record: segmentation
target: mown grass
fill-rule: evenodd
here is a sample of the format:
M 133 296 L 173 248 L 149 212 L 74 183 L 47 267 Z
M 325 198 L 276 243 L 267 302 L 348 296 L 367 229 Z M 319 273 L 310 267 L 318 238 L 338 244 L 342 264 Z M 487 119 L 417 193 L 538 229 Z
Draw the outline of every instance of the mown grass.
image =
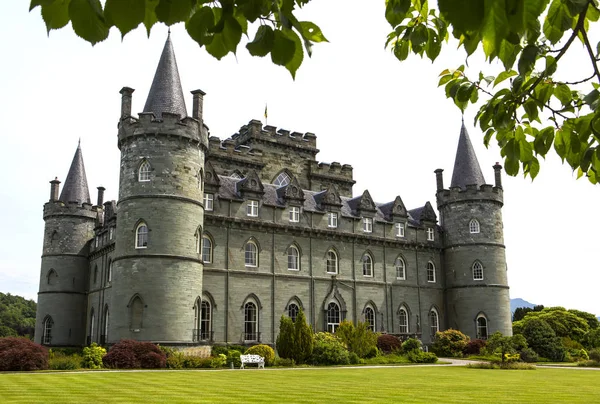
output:
M 41 373 L 0 374 L 0 402 L 5 403 L 187 403 L 195 402 L 220 403 L 260 402 L 265 403 L 314 403 L 319 402 L 372 403 L 462 403 L 470 401 L 481 403 L 546 403 L 550 402 L 583 403 L 597 402 L 600 395 L 600 372 L 581 369 L 538 369 L 534 371 L 516 371 L 469 369 L 462 367 L 411 367 L 339 368 L 195 371 Z

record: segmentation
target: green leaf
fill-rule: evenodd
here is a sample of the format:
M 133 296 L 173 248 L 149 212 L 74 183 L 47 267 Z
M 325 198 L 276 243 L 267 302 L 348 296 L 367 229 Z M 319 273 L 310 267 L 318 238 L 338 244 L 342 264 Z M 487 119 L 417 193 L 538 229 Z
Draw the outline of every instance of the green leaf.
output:
M 532 99 L 528 99 L 523 105 L 523 106 L 530 121 L 540 120 L 538 118 L 538 107 L 536 102 Z
M 316 43 L 323 42 L 329 42 L 324 36 L 320 28 L 315 24 L 311 22 L 307 21 L 301 21 L 300 25 L 302 29 L 303 38 Z
M 571 103 L 572 99 L 572 94 L 570 88 L 565 84 L 558 84 L 555 88 L 553 93 L 555 97 L 559 99 L 563 106 L 565 106 Z
M 585 104 L 589 105 L 592 110 L 596 110 L 598 105 L 600 93 L 598 90 L 594 89 L 589 93 L 585 96 L 583 100 Z
M 193 8 L 193 4 L 191 0 L 161 0 L 155 8 L 155 12 L 159 22 L 162 22 L 169 26 L 182 21 L 187 21 L 190 17 Z
M 410 39 L 413 52 L 420 54 L 428 40 L 428 32 L 427 27 L 423 24 L 418 24 L 414 28 L 410 34 Z
M 440 52 L 442 47 L 441 40 L 437 33 L 432 28 L 428 28 L 428 40 L 426 48 L 426 54 L 432 62 L 436 59 Z
M 158 19 L 156 15 L 155 10 L 159 0 L 146 0 L 145 14 L 144 19 L 144 25 L 146 29 L 148 37 L 150 36 L 151 29 L 154 24 L 158 22 Z
M 528 41 L 530 44 L 536 41 L 540 34 L 540 26 L 539 19 L 542 14 L 546 8 L 550 0 L 528 0 L 523 2 L 523 17 L 527 35 Z
M 482 40 L 484 52 L 488 59 L 492 60 L 494 56 L 498 53 L 502 39 L 503 39 L 507 36 L 509 27 L 506 13 L 505 0 L 484 0 L 485 8 L 485 14 L 483 23 L 483 27 L 481 31 L 482 35 Z
M 539 173 L 540 169 L 540 164 L 538 159 L 534 157 L 533 159 L 526 164 L 527 169 L 526 170 L 526 174 L 527 172 L 530 176 L 532 180 L 536 178 Z
M 401 23 L 406 17 L 411 4 L 411 0 L 386 0 L 386 6 L 385 17 L 389 24 L 394 28 Z
M 238 10 L 245 16 L 248 21 L 253 22 L 261 16 L 264 4 L 264 0 L 245 0 L 245 1 L 238 3 Z
M 35 7 L 40 6 L 44 6 L 52 4 L 55 0 L 31 0 L 30 4 L 29 11 L 33 10 Z
M 549 41 L 553 44 L 555 44 L 560 41 L 565 31 L 572 27 L 573 18 L 569 14 L 568 10 L 561 0 L 552 0 L 552 1 L 544 22 L 543 29 L 544 34 Z
M 246 47 L 251 55 L 256 56 L 264 57 L 273 49 L 274 41 L 274 33 L 272 28 L 268 25 L 261 25 L 258 29 L 253 41 L 248 43 Z
M 512 70 L 508 70 L 500 73 L 494 81 L 493 85 L 494 87 L 508 78 L 515 76 L 518 74 L 516 71 Z
M 405 39 L 402 39 L 397 41 L 394 47 L 394 54 L 397 58 L 398 60 L 402 61 L 407 59 L 409 52 L 410 47 L 409 42 L 409 41 Z
M 588 8 L 589 0 L 567 0 L 565 1 L 567 8 L 572 16 L 574 16 L 581 13 L 587 6 Z
M 440 12 L 446 21 L 448 21 L 458 35 L 478 30 L 482 26 L 484 18 L 484 1 L 478 0 L 474 1 L 470 0 L 438 0 L 438 4 Z
M 280 30 L 275 30 L 274 33 L 273 43 L 273 47 L 271 52 L 271 56 L 272 62 L 278 65 L 284 66 L 291 61 L 294 55 L 296 43 L 286 35 Z
M 532 71 L 535 65 L 536 60 L 539 53 L 539 48 L 535 45 L 527 45 L 523 50 L 520 58 L 518 64 L 518 70 L 520 75 L 525 76 L 529 75 Z
M 556 152 L 563 162 L 566 155 L 566 149 L 565 138 L 569 136 L 568 130 L 565 125 L 556 131 L 554 142 L 554 147 Z
M 186 29 L 191 38 L 193 39 L 201 46 L 211 43 L 213 41 L 214 35 L 212 31 L 215 25 L 215 16 L 212 8 L 206 6 L 197 10 L 185 24 Z
M 52 29 L 58 29 L 63 27 L 67 25 L 70 20 L 69 15 L 69 6 L 70 0 L 54 0 L 52 3 L 42 4 L 41 14 L 46 26 L 48 34 Z
M 230 52 L 235 54 L 242 35 L 242 28 L 238 21 L 230 14 L 223 16 L 222 20 L 223 22 L 223 29 L 219 32 L 215 32 L 214 35 L 213 40 L 205 45 L 208 52 L 213 56 L 219 60 Z M 218 23 L 216 24 L 214 29 L 217 29 Z M 214 16 L 218 18 L 217 13 Z M 217 10 L 216 8 L 213 12 Z
M 520 44 L 515 45 L 506 40 L 502 40 L 498 53 L 498 57 L 503 63 L 505 70 L 512 69 L 517 57 L 520 52 L 522 48 Z
M 466 82 L 459 86 L 458 90 L 456 94 L 456 97 L 461 103 L 469 101 L 471 94 L 475 89 L 475 87 L 472 83 Z
M 104 40 L 108 37 L 109 29 L 105 22 L 102 12 L 101 4 L 99 0 L 71 0 L 69 6 L 69 14 L 73 28 L 76 34 L 93 45 Z
M 296 72 L 302 63 L 304 54 L 301 40 L 297 33 L 292 30 L 284 30 L 283 33 L 290 39 L 294 42 L 294 53 L 292 58 L 289 62 L 284 65 L 289 72 L 294 80 Z
M 120 31 L 123 37 L 124 36 L 144 21 L 146 9 L 146 0 L 106 0 L 104 15 L 110 25 L 115 25 Z

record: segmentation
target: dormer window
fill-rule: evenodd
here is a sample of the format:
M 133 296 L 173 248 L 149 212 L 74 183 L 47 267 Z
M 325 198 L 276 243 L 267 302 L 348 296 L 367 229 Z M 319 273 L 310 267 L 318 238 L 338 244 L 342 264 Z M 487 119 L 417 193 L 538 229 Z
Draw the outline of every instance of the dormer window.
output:
M 249 200 L 247 204 L 247 216 L 252 217 L 258 217 L 258 210 L 259 204 L 257 200 Z
M 363 232 L 368 233 L 372 233 L 373 229 L 373 219 L 371 218 L 363 218 Z
M 300 208 L 298 207 L 290 207 L 289 214 L 289 222 L 296 223 L 300 222 L 299 221 L 300 213 Z
M 148 161 L 144 160 L 140 166 L 139 168 L 138 177 L 139 182 L 145 182 L 150 181 L 150 175 L 151 167 Z
M 430 227 L 428 228 L 427 229 L 427 240 L 429 241 L 433 241 L 435 240 L 435 236 L 434 229 Z
M 396 237 L 405 237 L 405 227 L 404 223 L 396 223 L 395 227 L 396 231 Z
M 331 228 L 337 228 L 338 226 L 338 214 L 335 212 L 330 212 L 326 215 L 328 215 L 328 227 Z
M 285 172 L 282 172 L 277 176 L 273 182 L 274 185 L 278 187 L 284 186 L 290 183 L 290 178 L 288 174 L 284 171 Z

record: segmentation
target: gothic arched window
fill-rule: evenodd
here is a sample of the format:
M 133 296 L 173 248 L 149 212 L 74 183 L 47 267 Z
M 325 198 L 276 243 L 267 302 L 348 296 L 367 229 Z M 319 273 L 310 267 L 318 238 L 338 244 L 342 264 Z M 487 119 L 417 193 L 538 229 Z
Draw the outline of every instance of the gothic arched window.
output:
M 142 222 L 137 226 L 136 231 L 135 247 L 136 249 L 147 248 L 148 244 L 148 229 L 147 225 L 143 222 Z
M 150 177 L 151 167 L 148 161 L 144 160 L 140 165 L 139 167 L 138 174 L 138 178 L 139 182 L 145 182 L 150 181 Z
M 300 310 L 299 307 L 296 303 L 290 303 L 288 306 L 288 315 L 293 322 L 295 322 Z
M 469 229 L 471 234 L 481 233 L 480 232 L 480 226 L 479 222 L 476 219 L 472 219 L 469 224 Z
M 333 274 L 337 274 L 338 272 L 338 259 L 337 255 L 334 250 L 329 250 L 326 255 L 326 269 L 327 273 Z
M 258 259 L 258 249 L 256 244 L 252 241 L 248 241 L 245 246 L 245 266 L 248 267 L 257 267 Z
M 405 263 L 401 256 L 397 257 L 394 264 L 396 271 L 396 279 L 403 280 L 407 279 L 406 278 Z
M 368 277 L 373 277 L 373 260 L 370 254 L 366 253 L 365 253 L 362 258 L 363 276 Z
M 482 314 L 480 314 L 477 318 L 477 334 L 476 334 L 478 339 L 486 340 L 488 337 L 488 332 L 487 321 L 486 317 Z
M 368 325 L 369 329 L 374 332 L 375 332 L 376 326 L 375 312 L 373 308 L 371 307 L 366 307 L 364 313 L 365 321 Z
M 288 258 L 288 270 L 292 270 L 297 271 L 300 269 L 299 266 L 300 262 L 299 261 L 299 253 L 298 248 L 292 245 L 288 248 L 287 252 Z
M 338 305 L 334 302 L 330 302 L 327 308 L 326 316 L 327 324 L 327 332 L 334 333 L 339 325 L 340 323 L 340 310 Z
M 54 322 L 51 316 L 47 316 L 44 320 L 43 325 L 43 331 L 42 338 L 41 340 L 43 345 L 48 345 L 51 343 L 52 337 L 52 329 L 54 325 Z
M 426 268 L 427 274 L 427 281 L 433 283 L 437 282 L 436 281 L 435 270 L 435 264 L 434 266 L 433 262 L 429 261 L 427 264 Z
M 402 307 L 401 307 L 398 312 L 399 322 L 400 333 L 404 334 L 408 334 L 409 332 L 409 317 L 406 308 Z
M 430 322 L 430 327 L 431 337 L 433 338 L 439 330 L 439 318 L 437 310 L 433 307 L 430 312 L 429 318 Z
M 212 241 L 208 236 L 204 235 L 202 238 L 202 259 L 206 265 L 206 263 L 211 263 L 212 261 L 212 256 L 213 248 Z
M 476 261 L 473 265 L 472 269 L 473 275 L 473 280 L 482 280 L 484 279 L 483 274 L 483 268 L 482 264 L 478 261 Z
M 259 339 L 258 332 L 258 313 L 256 304 L 253 302 L 247 302 L 244 306 L 244 341 L 256 341 Z

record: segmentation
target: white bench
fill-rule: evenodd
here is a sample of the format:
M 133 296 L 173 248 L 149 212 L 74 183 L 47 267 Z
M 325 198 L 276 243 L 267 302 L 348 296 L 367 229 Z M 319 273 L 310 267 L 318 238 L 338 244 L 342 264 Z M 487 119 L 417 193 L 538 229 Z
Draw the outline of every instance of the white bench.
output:
M 244 369 L 244 365 L 246 364 L 250 364 L 254 363 L 258 364 L 258 368 L 263 368 L 264 370 L 264 358 L 259 355 L 255 355 L 249 354 L 251 355 L 241 355 L 240 357 L 241 363 L 241 365 L 240 369 Z

